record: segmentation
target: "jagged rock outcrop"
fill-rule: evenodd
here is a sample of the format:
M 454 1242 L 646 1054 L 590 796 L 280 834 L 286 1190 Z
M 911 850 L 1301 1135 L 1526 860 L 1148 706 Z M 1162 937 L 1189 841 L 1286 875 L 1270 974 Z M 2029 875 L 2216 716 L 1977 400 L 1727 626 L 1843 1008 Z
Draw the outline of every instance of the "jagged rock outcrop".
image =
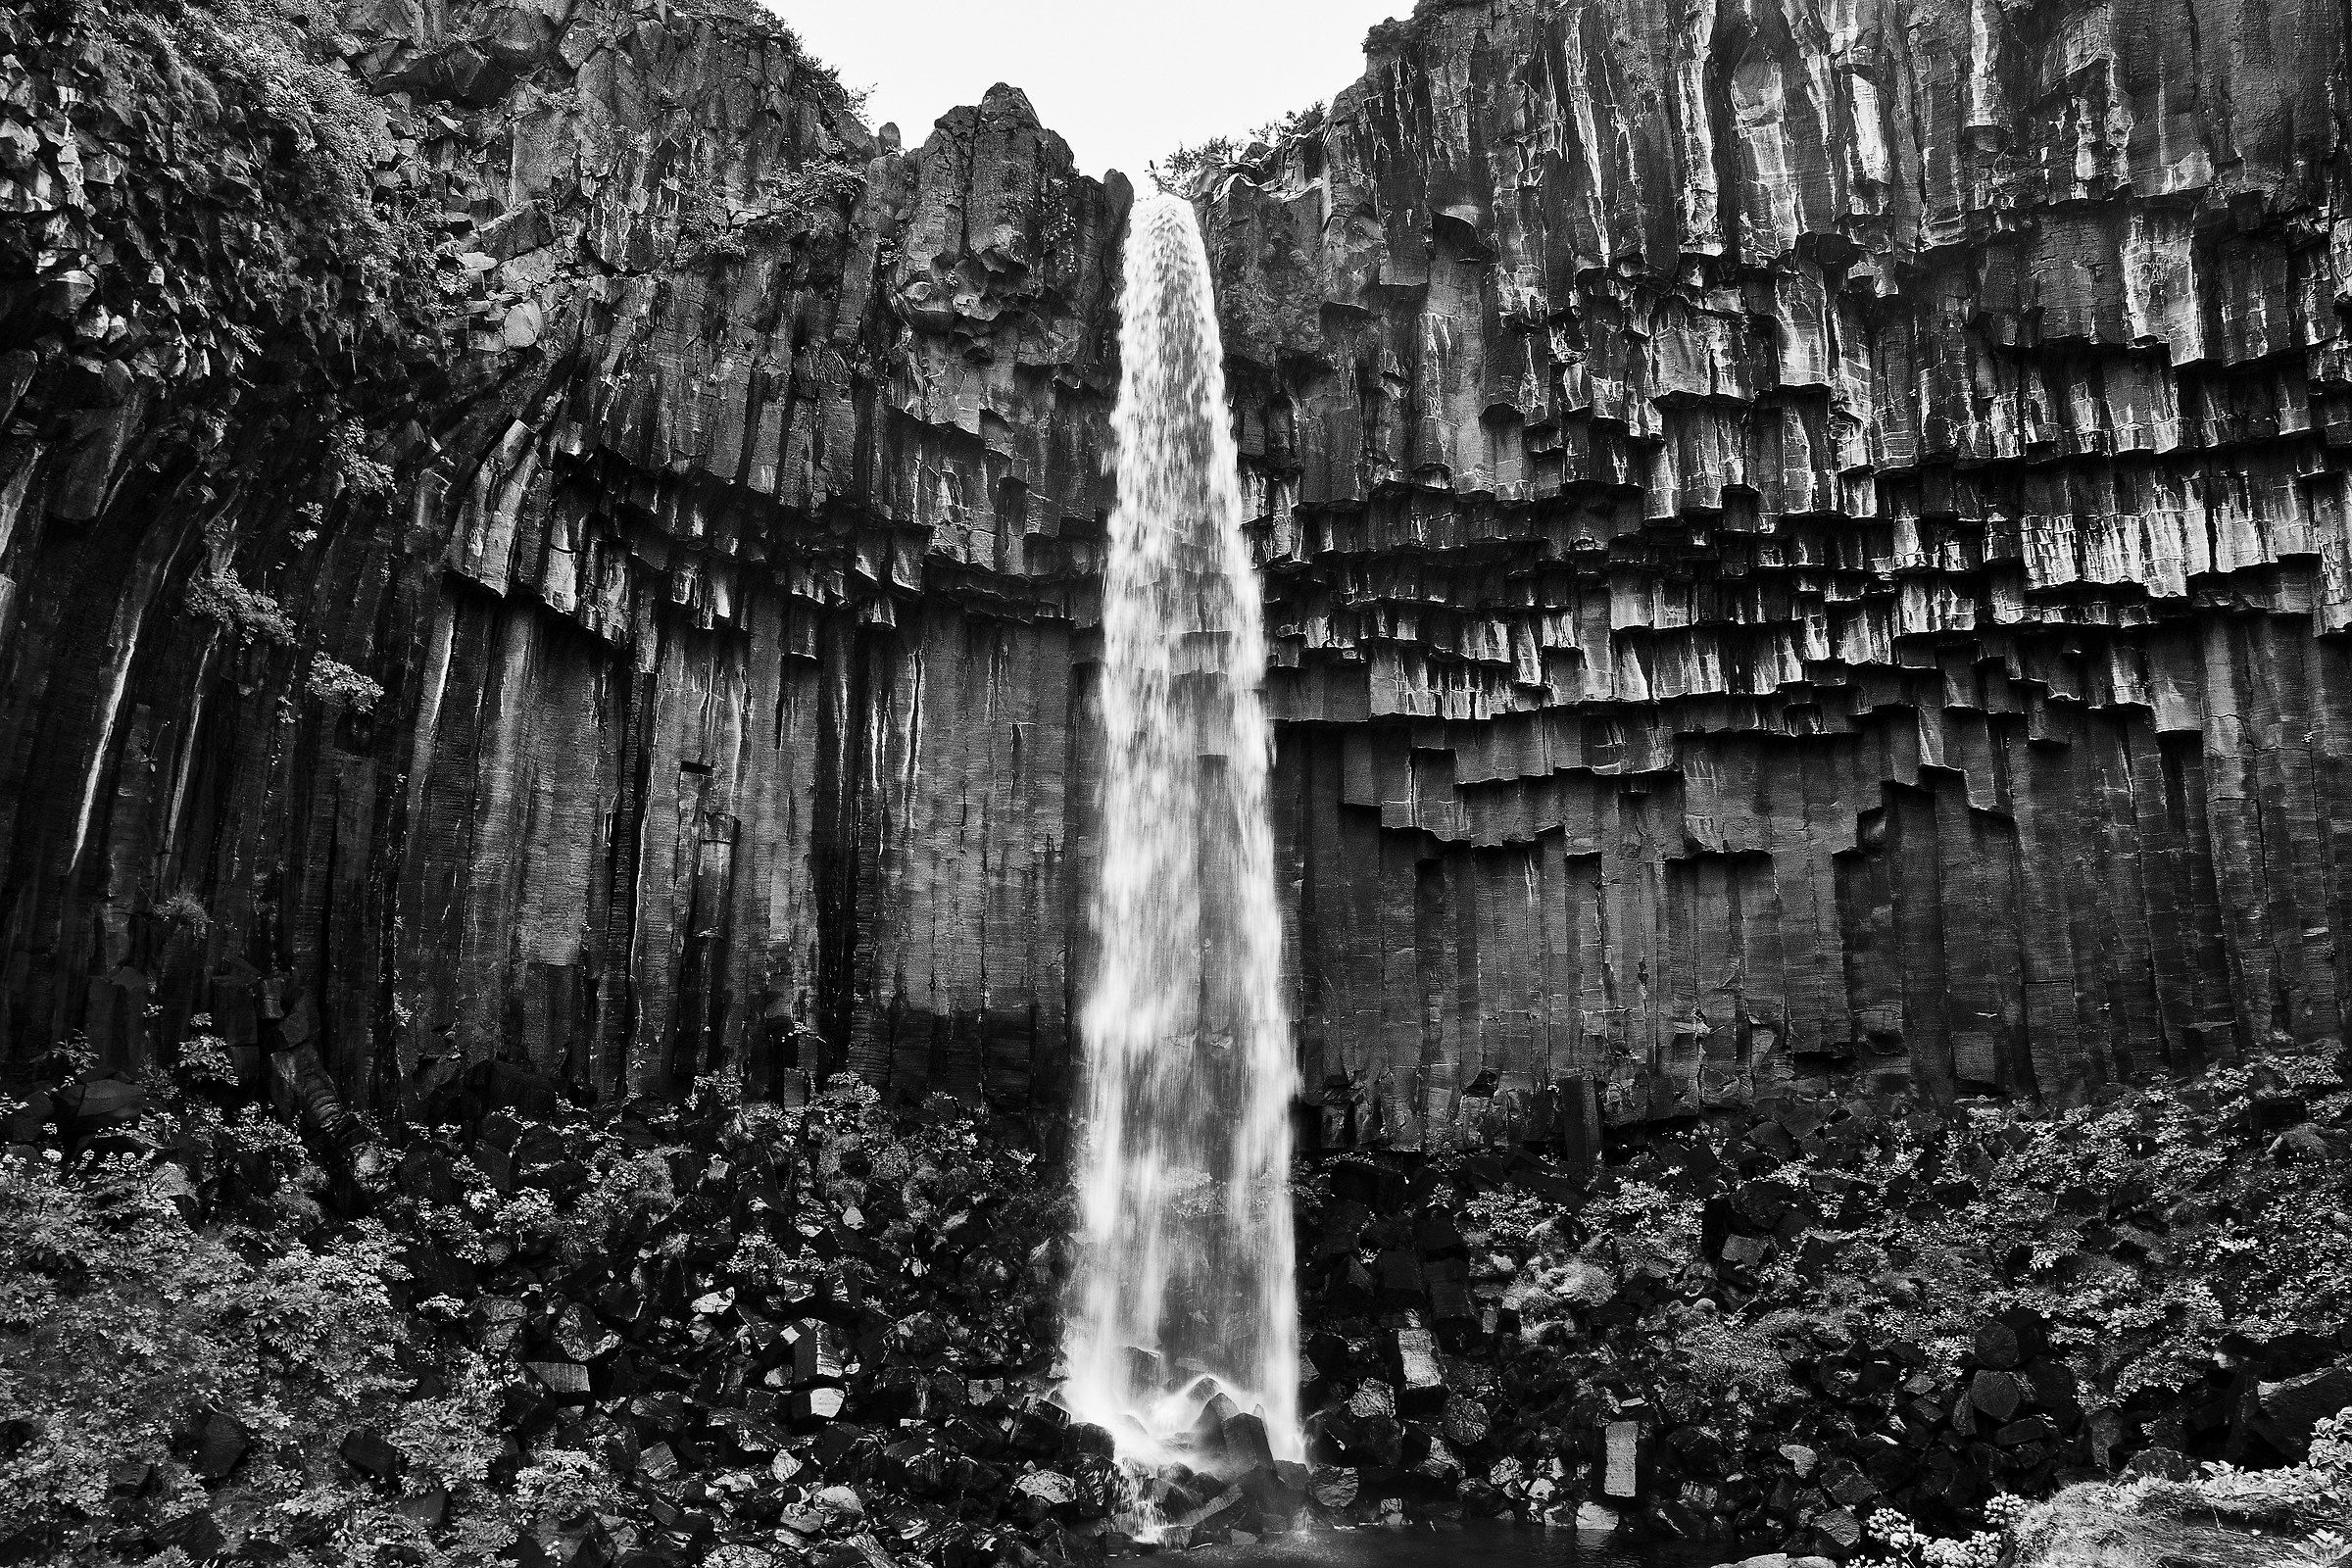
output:
M 1481 0 L 1375 31 L 1368 74 L 1312 131 L 1214 173 L 1202 192 L 1269 581 L 1300 1052 L 1336 1134 L 1404 1142 L 1544 1127 L 1544 1084 L 1595 1080 L 1616 1116 L 1669 1113 L 1843 1070 L 1931 1089 L 2048 1093 L 2338 1027 L 2347 686 L 2352 266 L 2344 20 L 2334 5 L 1653 7 Z M 414 1104 L 466 1061 L 507 1055 L 604 1092 L 657 1090 L 723 1061 L 1052 1102 L 1066 1082 L 1089 864 L 1091 577 L 1106 493 L 1115 257 L 1129 193 L 1086 179 L 1011 89 L 950 116 L 916 152 L 875 135 L 771 21 L 722 2 L 352 3 L 335 18 L 59 6 L 0 18 L 0 998 L 12 1055 L 84 1033 L 110 1060 L 135 1061 L 202 1013 L 290 1084 L 323 1073 L 370 1105 Z

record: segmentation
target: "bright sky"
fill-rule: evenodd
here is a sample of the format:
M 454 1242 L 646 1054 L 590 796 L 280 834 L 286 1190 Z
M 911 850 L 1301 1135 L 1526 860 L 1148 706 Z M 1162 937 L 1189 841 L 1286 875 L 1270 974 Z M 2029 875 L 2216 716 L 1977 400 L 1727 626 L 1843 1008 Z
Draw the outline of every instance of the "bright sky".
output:
M 1116 167 L 1141 183 L 1144 167 L 1176 147 L 1249 130 L 1289 111 L 1329 99 L 1362 73 L 1361 40 L 1371 24 L 1410 11 L 1412 0 L 764 0 L 852 89 L 873 88 L 866 115 L 872 126 L 897 122 L 908 148 L 922 144 L 939 115 L 957 105 L 977 103 L 991 85 L 1004 80 L 1025 91 L 1044 123 L 1069 141 L 1081 172 L 1095 175 Z

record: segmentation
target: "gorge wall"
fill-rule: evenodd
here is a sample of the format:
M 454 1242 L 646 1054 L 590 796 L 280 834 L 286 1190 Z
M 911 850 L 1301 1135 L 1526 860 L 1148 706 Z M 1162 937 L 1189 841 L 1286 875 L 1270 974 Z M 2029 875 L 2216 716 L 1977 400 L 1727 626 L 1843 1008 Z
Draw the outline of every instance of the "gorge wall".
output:
M 1223 180 L 1210 207 L 1239 354 L 1259 370 L 1243 414 L 1272 577 L 1308 1054 L 1412 1072 L 1439 1108 L 1480 1070 L 1600 1073 L 1626 1111 L 1745 1094 L 1832 1061 L 1934 1091 L 2057 1092 L 2340 1027 L 2346 858 L 2345 475 L 2352 450 L 2346 36 L 2341 9 L 2131 5 L 1434 5 L 1372 39 L 1372 69 L 1317 131 Z
M 1109 289 L 1128 193 L 1073 177 L 1068 153 L 1009 89 L 949 117 L 919 154 L 875 139 L 771 17 L 724 6 L 386 4 L 262 29 L 275 51 L 120 8 L 16 21 L 9 206 L 21 213 L 12 294 L 4 739 L 8 1038 L 20 1055 L 82 1030 L 106 1057 L 129 1061 L 202 1011 L 228 1040 L 377 1104 L 414 1104 L 467 1064 L 508 1059 L 610 1093 L 662 1090 L 728 1058 L 756 1076 L 837 1067 L 1019 1098 L 1062 1060 L 1083 816 L 1076 739 L 1113 363 Z M 314 191 L 336 183 L 379 230 L 363 264 Z M 314 60 L 328 105 L 317 114 L 270 86 Z M 342 697 L 324 659 L 383 687 L 368 712 Z M 291 279 L 285 299 L 246 297 L 262 272 Z
M 2339 1028 L 2352 725 L 2345 473 L 2352 470 L 2352 98 L 2340 3 L 1656 5 L 1481 0 L 1375 29 L 1366 74 L 1311 129 L 1207 172 L 1199 199 L 1216 265 L 1276 660 L 1278 839 L 1301 1058 L 1333 1136 L 1414 1141 L 1542 1130 L 1544 1084 L 1583 1078 L 1622 1119 L 1855 1078 L 2044 1095 Z M 413 1110 L 469 1065 L 519 1062 L 600 1093 L 658 1092 L 729 1061 L 766 1088 L 820 1069 L 1050 1109 L 1067 1093 L 1091 858 L 1093 662 L 1124 183 L 1088 180 L 1012 89 L 947 117 L 918 150 L 876 135 L 770 19 L 712 0 L 355 0 L 338 14 L 57 4 L 0 21 L 0 1020 L 18 1059 L 74 1037 L 128 1065 L 208 1019 L 295 1094 Z

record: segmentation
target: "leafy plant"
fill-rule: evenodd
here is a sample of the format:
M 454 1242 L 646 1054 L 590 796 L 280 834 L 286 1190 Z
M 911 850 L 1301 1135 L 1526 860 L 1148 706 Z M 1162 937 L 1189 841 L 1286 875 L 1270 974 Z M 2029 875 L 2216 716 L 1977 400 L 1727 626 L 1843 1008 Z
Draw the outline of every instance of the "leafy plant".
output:
M 385 692 L 378 682 L 320 653 L 315 657 L 306 680 L 306 690 L 313 699 L 326 705 L 347 708 L 361 715 L 371 712 Z
M 1291 141 L 1320 129 L 1327 120 L 1327 105 L 1322 100 L 1304 109 L 1292 111 L 1260 124 L 1244 137 L 1219 136 L 1174 149 L 1165 158 L 1151 165 L 1148 172 L 1160 191 L 1176 194 L 1186 193 L 1202 173 L 1233 164 L 1258 142 L 1277 149 Z
M 201 900 L 189 889 L 179 888 L 155 903 L 153 912 L 159 917 L 200 934 L 210 926 L 210 914 Z
M 290 645 L 298 635 L 294 623 L 272 596 L 246 587 L 228 566 L 216 566 L 191 577 L 182 601 L 189 612 L 219 622 L 232 632 L 241 644 L 255 639 Z
M 1872 1554 L 1855 1560 L 1853 1568 L 1994 1568 L 2013 1557 L 2017 1527 L 2031 1514 L 2031 1505 L 2023 1499 L 2003 1493 L 1990 1499 L 1984 1510 L 1988 1528 L 1959 1538 L 1941 1537 L 1925 1530 L 1894 1509 L 1876 1509 L 1866 1524 L 1867 1535 L 1873 1545 Z
M 393 477 L 391 469 L 368 456 L 365 429 L 355 420 L 347 420 L 334 427 L 327 440 L 327 473 L 345 489 L 365 499 L 380 499 L 392 489 Z
M 119 1478 L 133 1466 L 168 1499 L 194 1492 L 205 1457 L 197 1449 L 213 1428 L 224 1426 L 237 1443 L 304 1450 L 327 1445 L 336 1426 L 403 1385 L 391 1356 L 404 1336 L 389 1301 L 396 1270 L 385 1233 L 365 1223 L 299 1241 L 300 1206 L 262 1206 L 228 1227 L 198 1229 L 180 1209 L 186 1167 L 124 1152 L 70 1162 L 53 1151 L 0 1155 L 0 1429 L 7 1451 L 0 1469 L 0 1516 L 86 1543 L 104 1530 Z M 215 1122 L 205 1154 L 237 1159 L 260 1152 L 253 1121 Z M 195 1143 L 196 1126 L 180 1125 L 173 1134 Z

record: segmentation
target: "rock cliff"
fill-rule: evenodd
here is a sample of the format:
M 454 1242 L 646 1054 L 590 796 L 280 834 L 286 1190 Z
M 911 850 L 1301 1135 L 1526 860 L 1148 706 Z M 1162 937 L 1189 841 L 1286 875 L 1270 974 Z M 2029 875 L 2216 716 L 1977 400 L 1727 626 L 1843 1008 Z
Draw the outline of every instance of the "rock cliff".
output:
M 1209 207 L 1236 353 L 1256 368 L 1241 412 L 1274 598 L 1304 1046 L 1309 1063 L 1395 1085 L 1391 1125 L 1510 1119 L 1509 1097 L 1477 1105 L 1480 1075 L 1596 1074 L 1622 1115 L 1749 1095 L 1839 1063 L 1932 1092 L 2057 1093 L 2341 1027 L 2347 724 L 2345 484 L 2352 449 L 2345 24 L 2327 7 L 1910 4 L 1671 6 L 1433 4 L 1370 39 L 1371 69 L 1316 131 L 1219 178 Z
M 757 1077 L 834 1067 L 1017 1098 L 1062 1060 L 1083 807 L 1078 635 L 1102 515 L 1114 260 L 1129 193 L 1074 177 L 1068 152 L 1010 88 L 947 117 L 919 153 L 876 139 L 772 18 L 719 4 L 357 5 L 332 21 L 253 7 L 149 15 L 134 4 L 7 19 L 7 449 L 2 479 L 7 1037 L 24 1054 L 82 1032 L 106 1060 L 133 1061 L 201 1011 L 251 1056 L 379 1104 L 409 1103 L 470 1061 L 520 1060 L 601 1091 L 653 1091 L 730 1059 Z
M 2338 1028 L 2352 720 L 2345 475 L 2352 467 L 2352 101 L 2339 5 L 1878 3 L 1693 8 L 1481 0 L 1375 29 L 1366 74 L 1314 128 L 1203 178 L 1278 661 L 1280 835 L 1302 1061 L 1332 1136 L 1414 1142 L 1558 1128 L 1550 1083 L 1592 1083 L 1608 1115 L 1657 1115 L 1852 1074 L 1885 1084 L 2048 1094 Z M 341 11 L 58 3 L 0 23 L 0 1004 L 14 1055 L 84 1036 L 105 1060 L 138 1061 L 202 1014 L 293 1091 L 409 1106 L 472 1061 L 522 1060 L 603 1094 L 657 1091 L 726 1061 L 766 1087 L 814 1070 L 1051 1106 L 1067 1084 L 1090 859 L 1092 572 L 1103 514 L 1123 183 L 1089 181 L 1012 89 L 946 117 L 919 150 L 877 136 L 772 19 L 714 0 L 355 0 Z

